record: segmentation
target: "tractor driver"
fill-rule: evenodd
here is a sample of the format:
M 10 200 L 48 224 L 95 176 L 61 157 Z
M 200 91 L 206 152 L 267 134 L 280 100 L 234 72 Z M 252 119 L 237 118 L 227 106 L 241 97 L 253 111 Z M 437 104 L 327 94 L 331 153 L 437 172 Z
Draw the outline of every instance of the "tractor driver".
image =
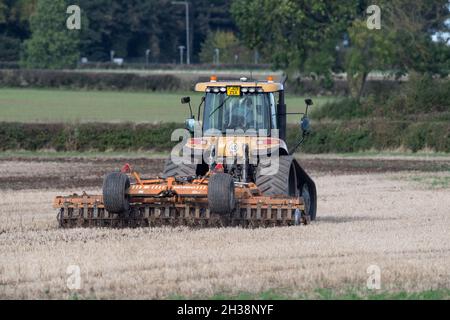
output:
M 248 129 L 249 121 L 246 121 L 253 119 L 253 105 L 251 97 L 244 97 L 233 103 L 231 116 L 231 120 L 226 129 L 242 129 L 244 130 Z

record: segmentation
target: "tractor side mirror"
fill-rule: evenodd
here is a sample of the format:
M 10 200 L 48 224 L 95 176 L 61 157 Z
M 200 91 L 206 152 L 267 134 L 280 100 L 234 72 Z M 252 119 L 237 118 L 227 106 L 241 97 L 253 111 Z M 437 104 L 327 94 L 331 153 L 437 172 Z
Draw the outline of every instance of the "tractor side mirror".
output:
M 190 102 L 191 102 L 191 100 L 189 96 L 185 96 L 187 97 L 182 97 L 181 100 L 181 104 L 188 104 L 190 112 L 190 116 L 193 120 L 194 118 L 194 116 Z
M 303 116 L 300 122 L 300 127 L 303 136 L 308 135 L 311 131 L 310 122 L 309 118 L 305 115 L 306 116 Z
M 305 99 L 306 109 L 304 113 L 299 113 L 303 115 L 299 123 L 302 136 L 302 137 L 295 147 L 288 151 L 291 156 L 305 140 L 307 136 L 311 133 L 311 130 L 310 121 L 308 117 L 308 109 L 313 103 L 312 99 L 307 98 L 309 99 Z
M 196 122 L 194 118 L 190 118 L 185 121 L 185 127 L 189 132 L 194 133 Z
M 186 104 L 190 103 L 190 97 L 188 96 L 186 97 L 182 97 L 181 100 L 181 104 Z
M 306 108 L 304 116 L 304 118 L 307 117 L 308 113 L 308 111 L 309 107 L 313 105 L 313 103 L 312 99 L 308 98 L 309 99 L 305 99 Z M 303 122 L 303 117 L 302 120 Z

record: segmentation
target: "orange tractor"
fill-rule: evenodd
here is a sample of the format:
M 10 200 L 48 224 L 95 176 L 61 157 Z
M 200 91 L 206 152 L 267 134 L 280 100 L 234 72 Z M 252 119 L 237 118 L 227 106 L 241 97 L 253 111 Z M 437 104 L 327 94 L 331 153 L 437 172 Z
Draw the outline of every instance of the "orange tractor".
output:
M 315 184 L 292 155 L 309 133 L 308 107 L 313 103 L 307 98 L 305 113 L 286 113 L 283 84 L 274 82 L 270 77 L 267 81 L 248 81 L 244 77 L 237 81 L 219 81 L 211 76 L 211 81 L 196 84 L 195 91 L 204 93 L 195 119 L 189 97 L 182 98 L 182 103 L 189 105 L 190 117 L 186 122 L 186 136 L 179 151 L 174 151 L 167 161 L 161 177 L 143 178 L 127 164 L 120 171 L 108 174 L 103 181 L 103 195 L 91 195 L 87 194 L 55 197 L 54 207 L 58 209 L 58 220 L 61 227 L 124 227 L 177 225 L 198 226 L 238 226 L 250 227 L 307 224 L 316 217 L 317 197 Z M 301 137 L 297 145 L 289 151 L 285 142 L 286 134 L 286 118 L 288 114 L 301 114 Z

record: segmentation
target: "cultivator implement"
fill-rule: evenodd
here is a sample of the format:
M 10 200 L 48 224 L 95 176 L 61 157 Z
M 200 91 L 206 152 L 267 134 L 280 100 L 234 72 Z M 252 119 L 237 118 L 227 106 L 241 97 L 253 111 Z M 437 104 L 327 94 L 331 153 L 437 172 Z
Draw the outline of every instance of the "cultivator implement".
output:
M 309 223 L 310 217 L 304 214 L 305 208 L 302 197 L 270 196 L 264 196 L 254 183 L 246 183 L 232 182 L 234 185 L 229 203 L 223 203 L 223 207 L 218 207 L 217 198 L 212 193 L 211 187 L 217 191 L 217 186 L 211 186 L 210 175 L 202 178 L 190 177 L 175 177 L 144 180 L 134 173 L 136 183 L 130 184 L 127 176 L 122 173 L 112 173 L 115 193 L 111 203 L 111 193 L 107 184 L 103 186 L 103 195 L 89 195 L 85 193 L 81 195 L 61 196 L 56 197 L 53 206 L 58 209 L 57 218 L 60 226 L 64 228 L 81 227 L 111 227 L 115 228 L 128 227 L 184 226 L 195 227 L 219 227 L 223 226 L 262 227 L 296 225 Z M 124 190 L 120 194 L 122 186 L 117 182 L 122 180 Z M 233 208 L 228 212 L 224 212 L 222 208 Z M 229 175 L 218 173 L 224 177 Z
M 185 124 L 190 135 L 182 149 L 183 159 L 195 156 L 189 160 L 199 160 L 196 155 L 204 155 L 200 161 L 178 163 L 172 157 L 167 159 L 162 178 L 143 179 L 126 164 L 121 171 L 108 174 L 104 179 L 102 195 L 90 195 L 86 194 L 57 197 L 54 201 L 54 207 L 58 209 L 58 220 L 61 227 L 107 227 L 174 226 L 210 227 L 227 226 L 262 227 L 306 224 L 316 219 L 317 205 L 317 193 L 315 183 L 292 155 L 305 140 L 310 132 L 308 109 L 313 103 L 311 99 L 305 99 L 306 108 L 300 120 L 301 138 L 293 148 L 288 149 L 285 139 L 287 131 L 286 124 L 287 116 L 283 84 L 274 82 L 272 78 L 262 81 L 249 81 L 245 78 L 235 81 L 218 81 L 216 77 L 211 77 L 210 82 L 196 83 L 195 90 L 203 93 L 197 116 L 193 114 L 190 97 L 182 97 L 181 103 L 189 105 L 190 116 Z M 130 177 L 134 177 L 134 182 L 130 184 Z M 217 135 L 222 131 L 226 136 Z M 274 109 L 274 100 L 278 102 Z

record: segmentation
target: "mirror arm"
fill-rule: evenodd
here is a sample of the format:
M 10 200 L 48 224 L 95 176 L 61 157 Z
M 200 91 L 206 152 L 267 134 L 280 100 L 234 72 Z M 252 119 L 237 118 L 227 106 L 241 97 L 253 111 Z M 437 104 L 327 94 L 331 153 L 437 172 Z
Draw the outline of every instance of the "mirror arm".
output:
M 307 103 L 306 108 L 304 115 L 307 116 L 308 114 L 309 105 Z
M 305 133 L 304 135 L 303 133 L 302 139 L 296 144 L 298 145 L 294 145 L 296 146 L 290 150 L 289 151 L 289 155 L 293 155 L 294 153 L 298 148 L 304 141 L 306 137 Z
M 309 133 L 310 132 L 303 131 L 302 133 L 302 137 L 300 141 L 290 150 L 289 151 L 289 155 L 293 155 L 294 153 L 305 140 Z
M 192 109 L 190 101 L 188 104 L 189 105 L 190 113 L 192 119 L 195 119 Z
M 277 113 L 277 115 L 305 115 L 305 113 L 299 112 L 296 112 L 292 113 Z
M 200 121 L 200 115 L 201 107 L 205 101 L 205 97 L 203 96 L 201 99 L 201 101 L 198 107 L 198 111 L 197 118 L 198 116 L 198 121 Z
M 305 100 L 306 106 L 306 108 L 304 113 L 286 113 L 281 115 L 294 114 L 302 114 L 303 116 L 301 120 L 302 136 L 301 140 L 290 150 L 289 151 L 289 155 L 293 155 L 300 145 L 304 142 L 306 138 L 309 133 L 309 121 L 308 116 L 307 118 L 309 107 L 314 104 L 313 103 L 311 99 L 307 99 Z M 305 127 L 304 125 L 304 121 L 306 122 Z

